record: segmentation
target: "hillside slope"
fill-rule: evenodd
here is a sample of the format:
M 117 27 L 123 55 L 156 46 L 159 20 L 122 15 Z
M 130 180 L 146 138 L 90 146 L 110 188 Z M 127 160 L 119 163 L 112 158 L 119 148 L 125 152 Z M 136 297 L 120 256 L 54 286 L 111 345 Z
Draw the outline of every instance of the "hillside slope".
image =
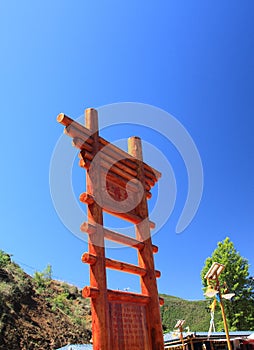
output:
M 189 301 L 176 297 L 162 294 L 161 296 L 164 298 L 164 304 L 161 309 L 162 320 L 163 326 L 164 331 L 172 331 L 178 319 L 184 319 L 185 323 L 184 327 L 188 327 L 192 331 L 208 331 L 210 322 L 210 314 L 208 309 L 209 301 L 204 300 L 196 301 Z
M 90 306 L 87 300 L 82 299 L 80 290 L 75 287 L 57 281 L 53 281 L 42 273 L 38 273 L 35 279 L 25 273 L 17 264 L 13 263 L 8 255 L 0 251 L 0 350 L 13 349 L 17 350 L 52 349 L 60 348 L 68 343 L 88 343 L 91 337 L 90 325 L 91 321 L 90 310 Z

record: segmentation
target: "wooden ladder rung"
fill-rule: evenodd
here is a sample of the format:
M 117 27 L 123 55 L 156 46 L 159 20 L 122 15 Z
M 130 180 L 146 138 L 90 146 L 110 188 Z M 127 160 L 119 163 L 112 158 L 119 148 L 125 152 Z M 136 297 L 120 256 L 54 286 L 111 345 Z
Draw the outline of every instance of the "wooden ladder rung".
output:
M 124 262 L 119 261 L 107 258 L 105 260 L 106 267 L 112 269 L 129 273 L 136 274 L 140 276 L 142 276 L 146 275 L 147 271 L 146 269 L 136 265 L 131 264 Z M 161 275 L 160 271 L 156 270 L 154 270 L 156 278 L 159 278 Z
M 137 293 L 121 291 L 117 290 L 112 290 L 108 289 L 107 292 L 107 296 L 109 301 L 126 302 L 138 303 L 138 304 L 142 303 L 143 304 L 148 304 L 150 300 L 150 297 L 146 295 Z M 82 291 L 82 296 L 85 298 L 89 297 L 91 298 L 95 298 L 97 297 L 99 293 L 99 289 L 95 287 L 85 286 Z M 164 299 L 161 297 L 159 297 L 159 304 L 162 306 L 164 303 Z
M 136 249 L 141 250 L 145 247 L 145 243 L 135 239 L 135 238 L 130 237 L 120 233 L 104 228 L 104 237 L 109 240 L 113 241 L 117 243 L 136 248 Z M 85 232 L 89 234 L 92 234 L 96 232 L 96 226 L 93 225 L 86 222 L 84 222 L 81 226 L 80 228 L 82 232 Z M 153 254 L 158 252 L 158 248 L 156 245 L 152 245 Z
M 147 270 L 144 268 L 139 266 L 124 262 L 108 258 L 105 258 L 105 266 L 108 268 L 128 273 L 135 274 L 141 276 L 143 276 L 147 274 Z M 96 256 L 87 252 L 82 255 L 81 261 L 82 259 L 82 262 L 87 263 L 91 265 L 95 264 L 97 260 Z M 155 275 L 158 279 L 161 275 L 160 271 L 156 270 L 155 271 Z

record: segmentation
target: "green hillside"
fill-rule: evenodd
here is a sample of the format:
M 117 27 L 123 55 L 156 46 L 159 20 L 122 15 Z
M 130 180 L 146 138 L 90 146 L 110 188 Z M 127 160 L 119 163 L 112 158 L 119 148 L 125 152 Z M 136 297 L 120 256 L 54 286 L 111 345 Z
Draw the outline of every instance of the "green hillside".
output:
M 172 331 L 178 319 L 184 319 L 185 323 L 184 327 L 189 327 L 190 331 L 208 331 L 210 322 L 210 314 L 207 310 L 209 305 L 209 301 L 204 300 L 198 301 L 188 301 L 177 297 L 161 294 L 165 302 L 161 309 L 162 320 L 163 326 L 164 331 Z

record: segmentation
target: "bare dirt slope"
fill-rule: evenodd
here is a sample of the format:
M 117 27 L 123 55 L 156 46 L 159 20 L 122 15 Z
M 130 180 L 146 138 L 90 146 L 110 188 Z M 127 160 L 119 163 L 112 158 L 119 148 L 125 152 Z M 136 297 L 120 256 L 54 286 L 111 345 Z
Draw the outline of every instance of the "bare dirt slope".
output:
M 12 263 L 7 253 L 5 259 L 1 259 L 5 253 L 0 252 L 0 350 L 9 350 L 56 349 L 69 343 L 88 343 L 91 337 L 91 324 L 90 307 L 87 301 L 81 297 L 81 291 L 75 287 L 58 281 L 54 281 L 42 273 L 37 274 L 37 279 L 28 275 L 17 265 Z

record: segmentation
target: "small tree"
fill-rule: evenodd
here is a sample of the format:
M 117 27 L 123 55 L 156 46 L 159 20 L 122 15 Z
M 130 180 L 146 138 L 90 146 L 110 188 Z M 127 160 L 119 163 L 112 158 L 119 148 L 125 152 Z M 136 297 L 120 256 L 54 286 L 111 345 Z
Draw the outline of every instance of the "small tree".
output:
M 201 275 L 203 286 L 206 287 L 207 283 L 205 276 L 214 261 L 225 265 L 225 268 L 219 277 L 220 285 L 226 284 L 230 292 L 235 293 L 235 298 L 231 301 L 225 300 L 224 305 L 230 331 L 231 330 L 254 330 L 254 283 L 253 278 L 249 276 L 249 265 L 247 259 L 243 258 L 236 250 L 233 244 L 228 237 L 223 241 L 218 243 L 217 247 L 212 254 L 212 256 L 207 258 L 204 266 L 201 272 Z M 223 329 L 222 322 L 216 325 L 218 329 Z
M 1 268 L 5 267 L 11 263 L 11 256 L 3 251 L 4 250 L 0 250 L 0 268 Z
M 45 288 L 49 286 L 52 279 L 52 269 L 51 265 L 48 264 L 46 268 L 41 272 L 36 271 L 34 275 L 34 279 L 37 287 L 37 291 L 40 292 L 42 292 Z

